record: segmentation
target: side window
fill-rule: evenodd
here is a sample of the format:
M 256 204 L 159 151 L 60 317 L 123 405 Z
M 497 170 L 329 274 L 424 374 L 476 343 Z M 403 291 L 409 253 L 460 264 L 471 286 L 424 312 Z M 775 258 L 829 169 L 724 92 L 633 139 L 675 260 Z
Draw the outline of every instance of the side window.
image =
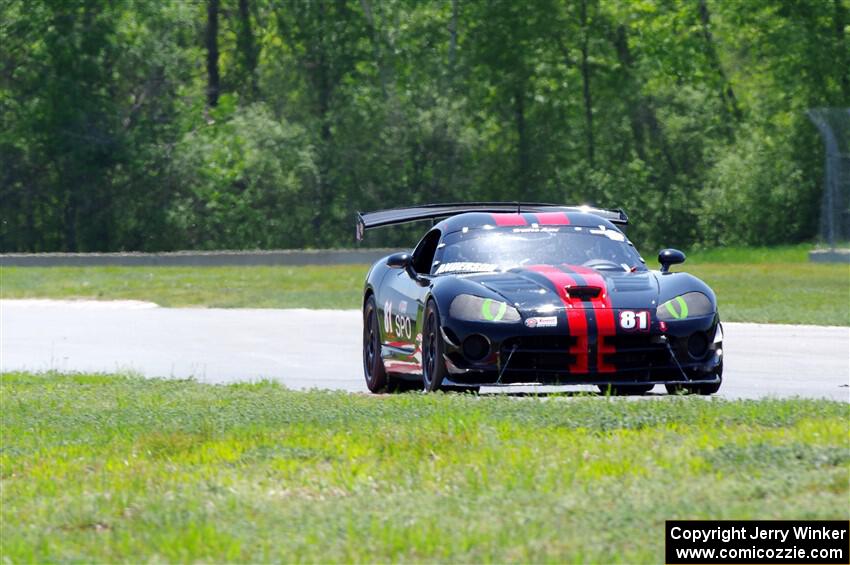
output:
M 413 267 L 416 272 L 422 274 L 430 274 L 433 260 L 441 235 L 440 230 L 433 230 L 426 234 L 417 246 L 413 255 Z

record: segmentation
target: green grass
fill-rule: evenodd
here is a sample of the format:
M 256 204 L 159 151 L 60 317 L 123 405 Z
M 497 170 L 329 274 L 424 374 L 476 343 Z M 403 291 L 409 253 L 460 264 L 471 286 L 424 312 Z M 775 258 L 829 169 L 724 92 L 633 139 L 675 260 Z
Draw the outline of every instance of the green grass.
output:
M 368 265 L 312 266 L 290 267 L 257 266 L 209 267 L 62 267 L 36 268 L 2 267 L 2 298 L 55 298 L 132 299 L 149 301 L 169 307 L 322 308 L 358 308 Z
M 808 252 L 813 248 L 809 244 L 799 245 L 768 248 L 720 248 L 689 253 L 686 264 L 672 269 L 686 271 L 702 279 L 713 288 L 717 295 L 722 318 L 726 321 L 826 325 L 850 325 L 850 265 L 812 263 L 808 261 Z
M 721 248 L 690 253 L 685 264 L 672 269 L 691 273 L 708 283 L 717 295 L 722 319 L 726 321 L 743 322 L 828 325 L 850 326 L 850 265 L 813 263 L 808 261 L 808 253 L 812 248 L 809 244 L 769 248 Z
M 360 308 L 363 282 L 368 266 L 279 267 L 83 267 L 27 268 L 5 267 L 0 270 L 3 298 L 68 298 L 135 299 L 152 301 L 164 306 L 251 307 Z M 690 253 L 686 264 L 673 269 L 687 271 L 705 280 L 717 293 L 723 319 L 727 321 L 829 325 L 850 325 L 850 265 L 809 263 L 807 259 L 808 245 L 798 245 L 775 248 L 728 248 Z
M 754 264 L 777 263 L 783 264 L 794 263 L 808 263 L 808 252 L 815 248 L 810 244 L 791 245 L 770 247 L 722 247 L 693 250 L 687 253 L 688 260 L 686 264 L 693 262 L 705 263 L 744 264 Z M 648 254 L 645 258 L 649 258 Z
M 547 399 L 414 394 L 380 397 L 329 392 L 292 392 L 270 383 L 221 386 L 117 376 L 12 373 L 0 376 L 2 560 L 12 562 L 77 561 L 258 561 L 663 562 L 663 526 L 666 519 L 848 519 L 848 404 L 808 400 L 725 401 L 671 396 L 645 401 L 597 397 Z

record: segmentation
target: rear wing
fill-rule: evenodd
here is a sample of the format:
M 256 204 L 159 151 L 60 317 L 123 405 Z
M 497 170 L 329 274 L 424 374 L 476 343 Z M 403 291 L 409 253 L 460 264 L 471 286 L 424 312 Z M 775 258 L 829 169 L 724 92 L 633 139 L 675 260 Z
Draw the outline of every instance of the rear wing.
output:
M 463 213 L 473 212 L 496 213 L 506 213 L 567 211 L 587 213 L 597 215 L 613 223 L 626 226 L 628 222 L 628 217 L 622 209 L 605 209 L 586 206 L 572 206 L 540 203 L 502 202 L 474 202 L 472 203 L 428 204 L 413 207 L 398 208 L 364 213 L 359 211 L 356 215 L 356 236 L 358 241 L 363 239 L 366 230 L 419 221 L 444 218 Z

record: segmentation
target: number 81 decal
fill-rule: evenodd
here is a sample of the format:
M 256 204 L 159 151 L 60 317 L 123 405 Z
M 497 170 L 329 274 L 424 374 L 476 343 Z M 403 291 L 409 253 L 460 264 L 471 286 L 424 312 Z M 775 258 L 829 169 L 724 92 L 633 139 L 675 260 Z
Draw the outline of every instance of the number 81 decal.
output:
M 627 310 L 622 310 L 619 315 L 619 324 L 621 328 L 627 331 L 649 331 L 650 325 L 650 314 L 648 310 L 641 310 L 637 311 Z

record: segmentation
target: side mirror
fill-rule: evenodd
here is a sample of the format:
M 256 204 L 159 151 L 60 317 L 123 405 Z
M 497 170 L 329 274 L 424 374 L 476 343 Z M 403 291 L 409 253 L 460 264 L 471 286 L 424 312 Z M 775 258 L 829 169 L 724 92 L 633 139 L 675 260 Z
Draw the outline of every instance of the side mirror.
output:
M 663 273 L 668 273 L 671 265 L 685 263 L 686 257 L 683 252 L 676 249 L 667 248 L 660 251 L 658 255 L 658 261 L 661 265 L 660 271 Z
M 393 268 L 397 268 L 401 269 L 406 268 L 411 264 L 412 258 L 410 254 L 404 252 L 400 252 L 391 255 L 388 257 L 386 263 L 388 267 Z

